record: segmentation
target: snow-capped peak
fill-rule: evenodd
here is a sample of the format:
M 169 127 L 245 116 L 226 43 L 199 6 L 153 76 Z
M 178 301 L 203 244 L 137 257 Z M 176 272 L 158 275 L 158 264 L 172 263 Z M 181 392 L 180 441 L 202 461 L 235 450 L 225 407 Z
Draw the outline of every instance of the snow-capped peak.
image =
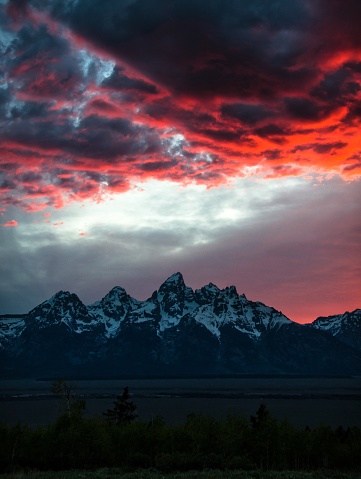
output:
M 114 287 L 109 291 L 108 295 L 113 294 L 126 294 L 126 290 L 122 287 L 120 286 L 116 286 Z
M 159 318 L 158 323 L 159 333 L 171 327 L 178 325 L 182 317 L 190 311 L 192 311 L 199 305 L 195 302 L 193 290 L 185 285 L 183 277 L 181 273 L 177 272 L 168 278 L 160 287 L 158 291 L 154 293 L 151 299 L 153 299 L 159 307 Z
M 71 330 L 78 333 L 92 329 L 94 319 L 90 316 L 86 307 L 81 301 L 76 294 L 65 291 L 59 291 L 48 300 L 45 301 L 28 313 L 28 317 L 30 320 L 31 327 L 45 328 L 49 326 L 58 326 L 62 324 L 66 325 Z
M 179 297 L 184 295 L 184 291 L 186 287 L 184 281 L 183 276 L 179 273 L 175 273 L 166 280 L 160 287 L 156 294 L 158 302 L 162 302 L 164 300 L 167 302 L 171 301 L 173 303 L 177 302 Z
M 220 288 L 211 282 L 209 284 L 202 287 L 201 289 L 205 291 L 209 291 L 211 292 L 218 293 L 220 290 Z
M 170 288 L 184 288 L 185 286 L 184 279 L 181 273 L 177 272 L 166 279 L 166 281 L 160 286 L 159 291 Z
M 110 301 L 120 303 L 124 301 L 124 299 L 128 298 L 128 295 L 125 289 L 119 286 L 115 286 L 115 287 L 111 289 L 101 301 L 104 302 L 108 302 Z
M 140 302 L 130 297 L 127 293 L 125 289 L 119 286 L 115 286 L 100 300 L 88 306 L 89 313 L 105 326 L 106 330 L 105 336 L 110 337 L 114 337 L 119 332 L 121 324 L 125 319 L 130 311 L 131 311 L 140 304 Z
M 53 304 L 58 301 L 63 301 L 69 299 L 69 298 L 73 294 L 68 291 L 65 291 L 61 290 L 56 293 L 48 300 L 47 301 L 52 304 Z
M 229 286 L 228 286 L 222 290 L 225 294 L 226 296 L 230 297 L 234 297 L 239 296 L 236 287 L 233 285 Z
M 204 304 L 211 300 L 221 291 L 217 286 L 212 283 L 209 283 L 209 284 L 195 290 L 195 297 L 199 304 Z

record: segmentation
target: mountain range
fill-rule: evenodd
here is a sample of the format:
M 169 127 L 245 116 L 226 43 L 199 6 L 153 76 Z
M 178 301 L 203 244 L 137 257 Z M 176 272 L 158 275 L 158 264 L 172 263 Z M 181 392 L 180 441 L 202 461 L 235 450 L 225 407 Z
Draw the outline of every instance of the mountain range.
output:
M 145 302 L 130 297 L 123 288 L 116 286 L 102 299 L 86 307 L 75 294 L 64 291 L 59 292 L 26 314 L 0 315 L 0 356 L 2 377 L 45 377 L 69 376 L 96 377 L 240 374 L 361 374 L 361 310 L 316 319 L 313 323 L 302 325 L 291 320 L 280 312 L 260 302 L 250 301 L 233 286 L 222 289 L 211 283 L 195 291 L 186 285 L 180 272 L 169 277 Z

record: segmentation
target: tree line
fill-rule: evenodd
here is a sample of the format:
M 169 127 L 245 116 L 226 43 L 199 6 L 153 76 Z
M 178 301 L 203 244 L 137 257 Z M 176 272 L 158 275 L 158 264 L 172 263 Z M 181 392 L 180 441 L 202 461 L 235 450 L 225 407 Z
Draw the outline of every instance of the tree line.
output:
M 162 417 L 157 417 L 148 422 L 137 419 L 136 408 L 127 388 L 115 399 L 113 406 L 100 417 L 84 418 L 85 402 L 70 393 L 66 381 L 53 385 L 53 390 L 63 399 L 64 411 L 51 425 L 37 427 L 20 424 L 13 426 L 0 423 L 0 472 L 9 472 L 17 469 L 58 470 L 109 467 L 120 467 L 129 470 L 140 468 L 155 468 L 164 472 L 208 469 L 277 470 L 302 470 L 333 469 L 361 471 L 361 429 L 357 427 L 334 429 L 325 425 L 312 429 L 299 429 L 288 422 L 275 419 L 265 405 L 261 405 L 250 419 L 238 414 L 219 419 L 201 414 L 190 414 L 182 424 L 176 425 L 167 424 Z

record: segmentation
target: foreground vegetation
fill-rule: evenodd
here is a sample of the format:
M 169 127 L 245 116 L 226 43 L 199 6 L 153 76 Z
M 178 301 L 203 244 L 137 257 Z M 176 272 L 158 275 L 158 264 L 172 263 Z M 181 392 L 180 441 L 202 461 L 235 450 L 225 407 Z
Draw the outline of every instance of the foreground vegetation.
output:
M 327 426 L 301 430 L 284 421 L 279 421 L 272 416 L 265 406 L 261 405 L 255 415 L 248 418 L 237 415 L 221 419 L 192 413 L 182 425 L 169 425 L 159 416 L 148 422 L 137 420 L 136 407 L 130 398 L 128 388 L 113 402 L 113 408 L 107 410 L 102 417 L 88 419 L 84 417 L 85 402 L 73 396 L 66 382 L 61 380 L 54 384 L 54 391 L 63 399 L 64 411 L 55 422 L 47 426 L 33 428 L 20 424 L 13 426 L 0 423 L 0 472 L 11 474 L 7 477 L 20 477 L 30 470 L 33 478 L 62 478 L 124 477 L 157 479 L 166 474 L 185 479 L 202 478 L 279 478 L 332 477 L 341 479 L 361 472 L 361 429 L 357 427 L 333 429 Z M 325 470 L 332 471 L 333 476 L 320 474 Z M 58 471 L 56 476 L 46 472 L 50 470 Z M 68 472 L 74 468 L 79 472 Z
M 102 418 L 85 419 L 80 412 L 74 411 L 61 415 L 51 426 L 32 428 L 25 425 L 12 426 L 0 424 L 1 447 L 0 452 L 0 466 L 2 473 L 18 470 L 46 470 L 93 469 L 104 467 L 121 468 L 126 471 L 151 468 L 164 472 L 213 469 L 250 471 L 255 470 L 298 470 L 309 471 L 323 469 L 361 471 L 361 430 L 356 427 L 345 430 L 341 427 L 334 430 L 326 425 L 313 429 L 299 430 L 288 423 L 274 419 L 262 406 L 250 421 L 241 416 L 233 416 L 221 420 L 201 415 L 189 415 L 184 425 L 167 425 L 160 417 L 150 422 L 135 421 L 122 423 L 118 426 Z
M 79 470 L 55 472 L 30 472 L 32 473 L 16 472 L 0 476 L 3 479 L 23 479 L 27 478 L 34 479 L 360 479 L 360 475 L 352 472 L 326 471 L 309 472 L 291 471 L 227 471 L 215 470 L 199 471 L 177 472 L 166 474 L 158 471 L 150 470 L 140 470 L 133 472 L 126 472 L 115 469 L 103 469 L 105 468 L 92 471 L 84 470 Z

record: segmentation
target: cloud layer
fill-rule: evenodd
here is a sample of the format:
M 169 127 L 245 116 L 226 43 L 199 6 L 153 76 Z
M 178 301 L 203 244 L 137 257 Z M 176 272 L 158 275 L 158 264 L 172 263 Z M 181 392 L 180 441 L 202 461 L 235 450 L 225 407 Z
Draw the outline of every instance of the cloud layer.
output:
M 4 32 L 1 38 L 0 83 L 2 199 L 3 206 L 20 205 L 30 211 L 91 198 L 100 200 L 104 195 L 126 191 L 132 184 L 152 178 L 188 184 L 192 182 L 212 187 L 249 174 L 250 168 L 267 177 L 339 174 L 348 180 L 359 177 L 361 170 L 361 149 L 358 136 L 361 117 L 361 63 L 359 27 L 360 10 L 359 1 L 272 1 L 236 2 L 232 0 L 207 2 L 189 0 L 67 1 L 11 0 L 0 5 L 0 14 Z

